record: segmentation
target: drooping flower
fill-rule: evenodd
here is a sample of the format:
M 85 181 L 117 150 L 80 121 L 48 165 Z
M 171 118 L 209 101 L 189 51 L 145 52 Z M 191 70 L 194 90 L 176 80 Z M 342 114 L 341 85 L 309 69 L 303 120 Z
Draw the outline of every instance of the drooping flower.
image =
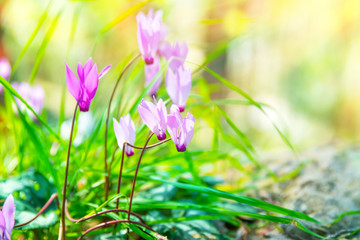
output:
M 83 67 L 79 62 L 77 69 L 78 79 L 65 62 L 66 68 L 66 76 L 67 86 L 68 90 L 75 99 L 79 101 L 79 105 L 80 111 L 85 112 L 89 110 L 90 103 L 94 97 L 98 87 L 98 83 L 99 79 L 105 75 L 108 71 L 110 69 L 111 65 L 106 66 L 98 75 L 97 65 L 93 63 L 92 59 L 91 57 Z
M 141 103 L 138 107 L 139 114 L 143 121 L 148 127 L 157 137 L 160 141 L 165 139 L 166 137 L 167 119 L 167 110 L 165 104 L 161 98 L 158 102 L 157 102 L 155 98 L 154 99 L 155 104 L 152 103 L 144 99 L 143 98 Z
M 135 128 L 134 123 L 131 118 L 130 114 L 124 115 L 126 116 L 121 117 L 119 123 L 114 117 L 113 119 L 113 123 L 114 129 L 118 144 L 120 149 L 124 148 L 123 147 L 124 142 L 134 145 L 135 139 Z M 131 156 L 135 153 L 134 152 L 133 148 L 127 145 L 125 147 L 125 152 L 127 156 Z
M 0 60 L 0 76 L 7 80 L 9 80 L 9 78 L 11 71 L 11 67 L 9 62 L 7 58 L 3 57 L 1 57 Z M 3 92 L 3 87 L 0 83 L 0 93 Z
M 160 47 L 159 53 L 163 56 L 168 60 L 172 57 L 170 64 L 169 62 L 169 67 L 174 71 L 180 67 L 183 66 L 188 53 L 188 46 L 186 42 L 180 43 L 181 42 L 176 42 L 172 45 L 168 42 L 164 42 Z
M 36 86 L 32 86 L 28 83 L 27 82 L 23 82 L 19 83 L 16 82 L 12 83 L 13 88 L 20 94 L 20 95 L 33 109 L 39 115 L 42 111 L 45 98 L 45 92 L 42 86 L 38 85 Z M 17 98 L 15 98 L 15 101 L 21 111 L 24 112 L 26 111 L 31 118 L 35 119 L 35 118 L 34 114 L 28 109 L 27 108 L 23 102 Z
M 10 240 L 11 238 L 11 233 L 14 227 L 15 221 L 15 208 L 14 199 L 12 195 L 9 195 L 5 201 L 1 211 L 0 212 L 0 239 L 3 240 Z
M 153 79 L 160 70 L 160 61 L 159 57 L 155 56 L 153 64 L 149 65 L 145 65 L 145 87 L 150 84 Z M 153 85 L 149 91 L 149 95 L 152 96 L 154 96 L 157 92 L 161 84 L 161 81 L 162 79 L 160 75 L 155 81 Z
M 151 8 L 147 16 L 142 12 L 139 13 L 136 18 L 138 27 L 137 32 L 138 43 L 140 52 L 142 57 L 146 64 L 153 64 L 155 56 L 159 48 L 160 42 L 163 41 L 166 36 L 168 31 L 166 26 L 162 21 L 162 11 L 159 10 L 155 12 Z
M 175 72 L 174 72 L 170 69 L 167 70 L 166 78 L 165 79 L 167 92 L 172 101 L 179 107 L 181 113 L 182 112 L 183 112 L 185 108 L 186 102 L 190 93 L 192 83 L 191 74 L 191 70 L 188 68 L 184 68 L 183 66 L 179 66 L 181 67 L 177 68 Z
M 194 116 L 190 113 L 187 113 L 187 116 L 183 119 L 180 113 L 179 109 L 176 105 L 172 105 L 170 111 L 170 113 L 167 118 L 167 129 L 173 141 L 174 142 L 178 152 L 182 152 L 186 151 L 186 147 L 190 142 L 193 136 L 194 132 L 194 126 L 195 120 Z

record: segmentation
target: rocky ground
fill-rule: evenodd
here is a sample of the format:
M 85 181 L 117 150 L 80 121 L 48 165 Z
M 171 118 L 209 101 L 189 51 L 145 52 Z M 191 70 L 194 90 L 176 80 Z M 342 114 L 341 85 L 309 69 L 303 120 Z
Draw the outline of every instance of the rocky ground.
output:
M 309 161 L 300 174 L 290 180 L 273 185 L 268 190 L 273 202 L 278 205 L 291 209 L 303 212 L 323 222 L 331 222 L 343 212 L 356 210 L 360 210 L 360 148 L 345 149 L 340 149 L 332 145 L 310 150 L 300 155 L 299 161 L 295 160 L 291 161 L 287 158 L 278 159 L 270 161 L 270 165 L 277 173 L 286 172 L 298 165 L 300 161 Z M 346 234 L 360 227 L 360 215 L 345 216 L 342 220 L 332 226 L 321 225 L 305 222 L 301 222 L 309 229 L 323 236 L 340 239 Z M 247 240 L 269 239 L 286 240 L 291 239 L 304 240 L 319 239 L 306 233 L 292 225 L 280 225 L 281 229 L 271 228 L 264 234 L 258 234 L 248 235 Z M 356 235 L 351 239 L 360 239 L 360 235 Z

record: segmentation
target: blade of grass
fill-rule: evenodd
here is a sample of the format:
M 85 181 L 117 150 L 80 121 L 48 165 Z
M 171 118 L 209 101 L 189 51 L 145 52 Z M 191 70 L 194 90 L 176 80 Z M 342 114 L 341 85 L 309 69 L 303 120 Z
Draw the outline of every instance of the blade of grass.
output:
M 15 97 L 17 97 L 36 117 L 39 121 L 49 132 L 51 134 L 57 139 L 59 143 L 64 144 L 60 137 L 59 137 L 57 133 L 55 133 L 47 123 L 43 120 L 40 117 L 35 111 L 20 95 L 11 85 L 9 82 L 2 77 L 0 75 L 0 85 L 1 83 L 4 87 L 6 89 Z
M 18 66 L 28 49 L 34 39 L 45 21 L 48 15 L 48 12 L 53 1 L 51 0 L 50 0 L 48 4 L 43 13 L 39 19 L 37 25 L 33 31 L 31 35 L 25 45 L 22 49 L 17 58 L 12 68 L 12 72 L 13 73 L 17 70 Z
M 59 10 L 59 11 L 55 18 L 53 20 L 41 44 L 36 56 L 34 65 L 30 76 L 30 80 L 29 81 L 32 85 L 36 76 L 41 63 L 45 53 L 46 48 L 57 26 L 58 21 L 62 13 L 63 9 L 63 8 Z

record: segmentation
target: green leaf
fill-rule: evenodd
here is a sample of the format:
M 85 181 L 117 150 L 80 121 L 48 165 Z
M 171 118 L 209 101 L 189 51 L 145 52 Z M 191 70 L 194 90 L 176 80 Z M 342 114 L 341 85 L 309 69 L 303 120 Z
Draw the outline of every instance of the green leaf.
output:
M 33 170 L 25 172 L 16 177 L 8 178 L 4 181 L 0 181 L 0 198 L 5 199 L 9 194 L 13 194 L 15 201 L 16 209 L 15 218 L 16 224 L 23 223 L 33 218 L 38 212 L 38 210 L 44 206 L 52 194 L 56 192 L 56 188 L 42 175 L 38 172 Z M 55 203 L 52 203 L 44 213 L 31 223 L 20 228 L 23 230 L 28 229 L 47 228 L 57 223 L 58 217 L 56 210 L 57 208 Z

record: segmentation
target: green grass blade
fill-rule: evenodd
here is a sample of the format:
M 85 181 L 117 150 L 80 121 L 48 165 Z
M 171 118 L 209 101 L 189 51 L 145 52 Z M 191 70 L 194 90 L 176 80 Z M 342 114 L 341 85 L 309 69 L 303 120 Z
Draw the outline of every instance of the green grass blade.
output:
M 208 187 L 198 186 L 176 182 L 169 181 L 156 177 L 146 177 L 146 179 L 155 182 L 159 182 L 172 185 L 178 188 L 184 189 L 196 192 L 208 194 L 209 195 L 227 199 L 229 199 L 255 207 L 260 208 L 264 210 L 281 214 L 287 216 L 304 220 L 316 223 L 320 223 L 319 221 L 303 213 L 288 209 L 275 205 L 271 204 L 267 202 L 252 198 L 240 195 L 236 195 L 215 189 Z
M 204 69 L 225 85 L 227 87 L 241 95 L 243 97 L 247 100 L 253 105 L 257 107 L 271 122 L 273 126 L 276 130 L 282 139 L 291 150 L 295 153 L 296 153 L 295 149 L 294 148 L 288 139 L 282 132 L 270 117 L 259 103 L 252 99 L 246 92 L 239 88 L 228 80 L 212 70 L 206 67 Z
M 60 9 L 58 13 L 54 19 L 53 20 L 50 27 L 47 32 L 41 44 L 36 56 L 35 61 L 30 77 L 30 84 L 33 84 L 34 80 L 36 76 L 41 63 L 45 53 L 46 48 L 55 30 L 59 19 L 63 10 L 64 9 Z
M 2 84 L 11 94 L 19 99 L 36 117 L 39 121 L 49 132 L 51 134 L 60 142 L 58 143 L 63 143 L 63 142 L 57 133 L 54 131 L 52 129 L 45 121 L 40 118 L 40 117 L 35 111 L 21 96 L 11 85 L 7 80 L 0 76 L 0 84 Z
M 123 12 L 117 16 L 117 17 L 107 24 L 100 30 L 99 34 L 102 35 L 107 32 L 113 28 L 118 24 L 131 15 L 136 12 L 143 7 L 149 2 L 151 1 L 147 0 L 145 1 L 140 1 L 140 2 L 135 4 L 128 9 Z
M 50 0 L 46 8 L 41 16 L 38 21 L 37 25 L 33 31 L 31 35 L 25 45 L 22 49 L 13 65 L 12 69 L 12 73 L 13 73 L 15 72 L 18 67 L 19 64 L 30 46 L 32 42 L 36 36 L 46 19 L 48 15 L 48 12 L 52 3 L 52 0 Z M 10 74 L 12 75 L 14 74 Z

